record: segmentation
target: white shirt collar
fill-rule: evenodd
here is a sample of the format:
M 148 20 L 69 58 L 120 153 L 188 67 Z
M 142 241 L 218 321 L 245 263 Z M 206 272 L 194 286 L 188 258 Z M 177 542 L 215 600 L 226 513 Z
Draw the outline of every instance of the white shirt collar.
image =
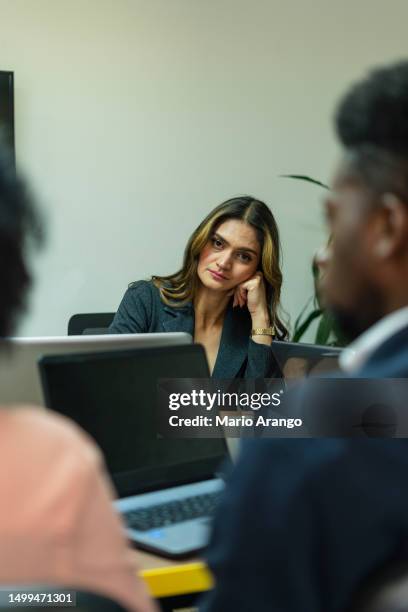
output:
M 348 373 L 352 373 L 360 369 L 374 352 L 381 345 L 389 338 L 408 325 L 408 305 L 384 317 L 361 335 L 341 353 L 339 360 L 340 369 Z

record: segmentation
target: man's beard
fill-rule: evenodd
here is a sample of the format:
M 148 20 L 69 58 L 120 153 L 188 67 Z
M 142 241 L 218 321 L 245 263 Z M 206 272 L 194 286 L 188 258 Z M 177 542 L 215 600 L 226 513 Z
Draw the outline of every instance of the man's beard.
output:
M 328 309 L 334 318 L 335 324 L 349 342 L 354 340 L 378 321 L 386 314 L 386 311 L 382 294 L 375 287 L 366 287 L 352 307 L 347 309 L 339 306 L 329 306 Z

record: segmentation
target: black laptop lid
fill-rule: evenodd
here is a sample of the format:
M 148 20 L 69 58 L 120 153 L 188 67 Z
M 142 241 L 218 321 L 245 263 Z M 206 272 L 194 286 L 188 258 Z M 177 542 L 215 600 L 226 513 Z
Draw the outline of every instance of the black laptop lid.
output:
M 43 357 L 39 363 L 43 388 L 47 407 L 67 416 L 76 422 L 93 437 L 104 454 L 107 465 L 119 494 L 123 496 L 155 488 L 210 478 L 226 455 L 226 446 L 223 439 L 166 439 L 157 437 L 155 419 L 157 381 L 161 378 L 209 378 L 208 366 L 203 348 L 199 345 L 187 345 L 125 350 L 103 353 L 88 353 Z

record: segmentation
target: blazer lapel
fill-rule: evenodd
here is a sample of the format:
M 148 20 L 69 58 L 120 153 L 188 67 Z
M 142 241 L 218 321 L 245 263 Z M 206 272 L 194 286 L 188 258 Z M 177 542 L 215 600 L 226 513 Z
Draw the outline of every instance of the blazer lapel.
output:
M 251 326 L 251 321 L 247 311 L 237 307 L 233 310 L 231 302 L 226 313 L 217 357 L 212 376 L 215 378 L 234 378 L 244 368 L 247 357 L 249 337 Z
M 249 337 L 251 328 L 251 321 L 247 311 L 236 308 L 234 310 L 230 304 L 225 316 L 218 353 L 212 376 L 215 378 L 233 378 L 244 369 L 247 357 Z M 165 305 L 163 308 L 163 314 L 162 327 L 165 332 L 188 332 L 194 339 L 194 311 L 191 304 L 181 307 L 173 307 Z
M 165 305 L 163 309 L 164 314 L 162 324 L 164 332 L 187 332 L 194 338 L 194 312 L 192 306 L 188 305 L 180 307 L 173 307 Z

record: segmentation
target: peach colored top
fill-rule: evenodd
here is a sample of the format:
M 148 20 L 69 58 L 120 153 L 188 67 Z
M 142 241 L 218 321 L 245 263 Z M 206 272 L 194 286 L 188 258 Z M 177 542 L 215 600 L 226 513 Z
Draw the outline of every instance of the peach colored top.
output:
M 136 575 L 133 555 L 127 545 L 122 524 L 111 503 L 113 490 L 105 472 L 101 454 L 91 440 L 75 425 L 63 417 L 36 408 L 15 407 L 0 409 L 0 584 L 54 584 L 92 591 L 115 599 L 127 609 L 139 612 L 154 612 L 157 606 L 149 599 L 144 583 Z

